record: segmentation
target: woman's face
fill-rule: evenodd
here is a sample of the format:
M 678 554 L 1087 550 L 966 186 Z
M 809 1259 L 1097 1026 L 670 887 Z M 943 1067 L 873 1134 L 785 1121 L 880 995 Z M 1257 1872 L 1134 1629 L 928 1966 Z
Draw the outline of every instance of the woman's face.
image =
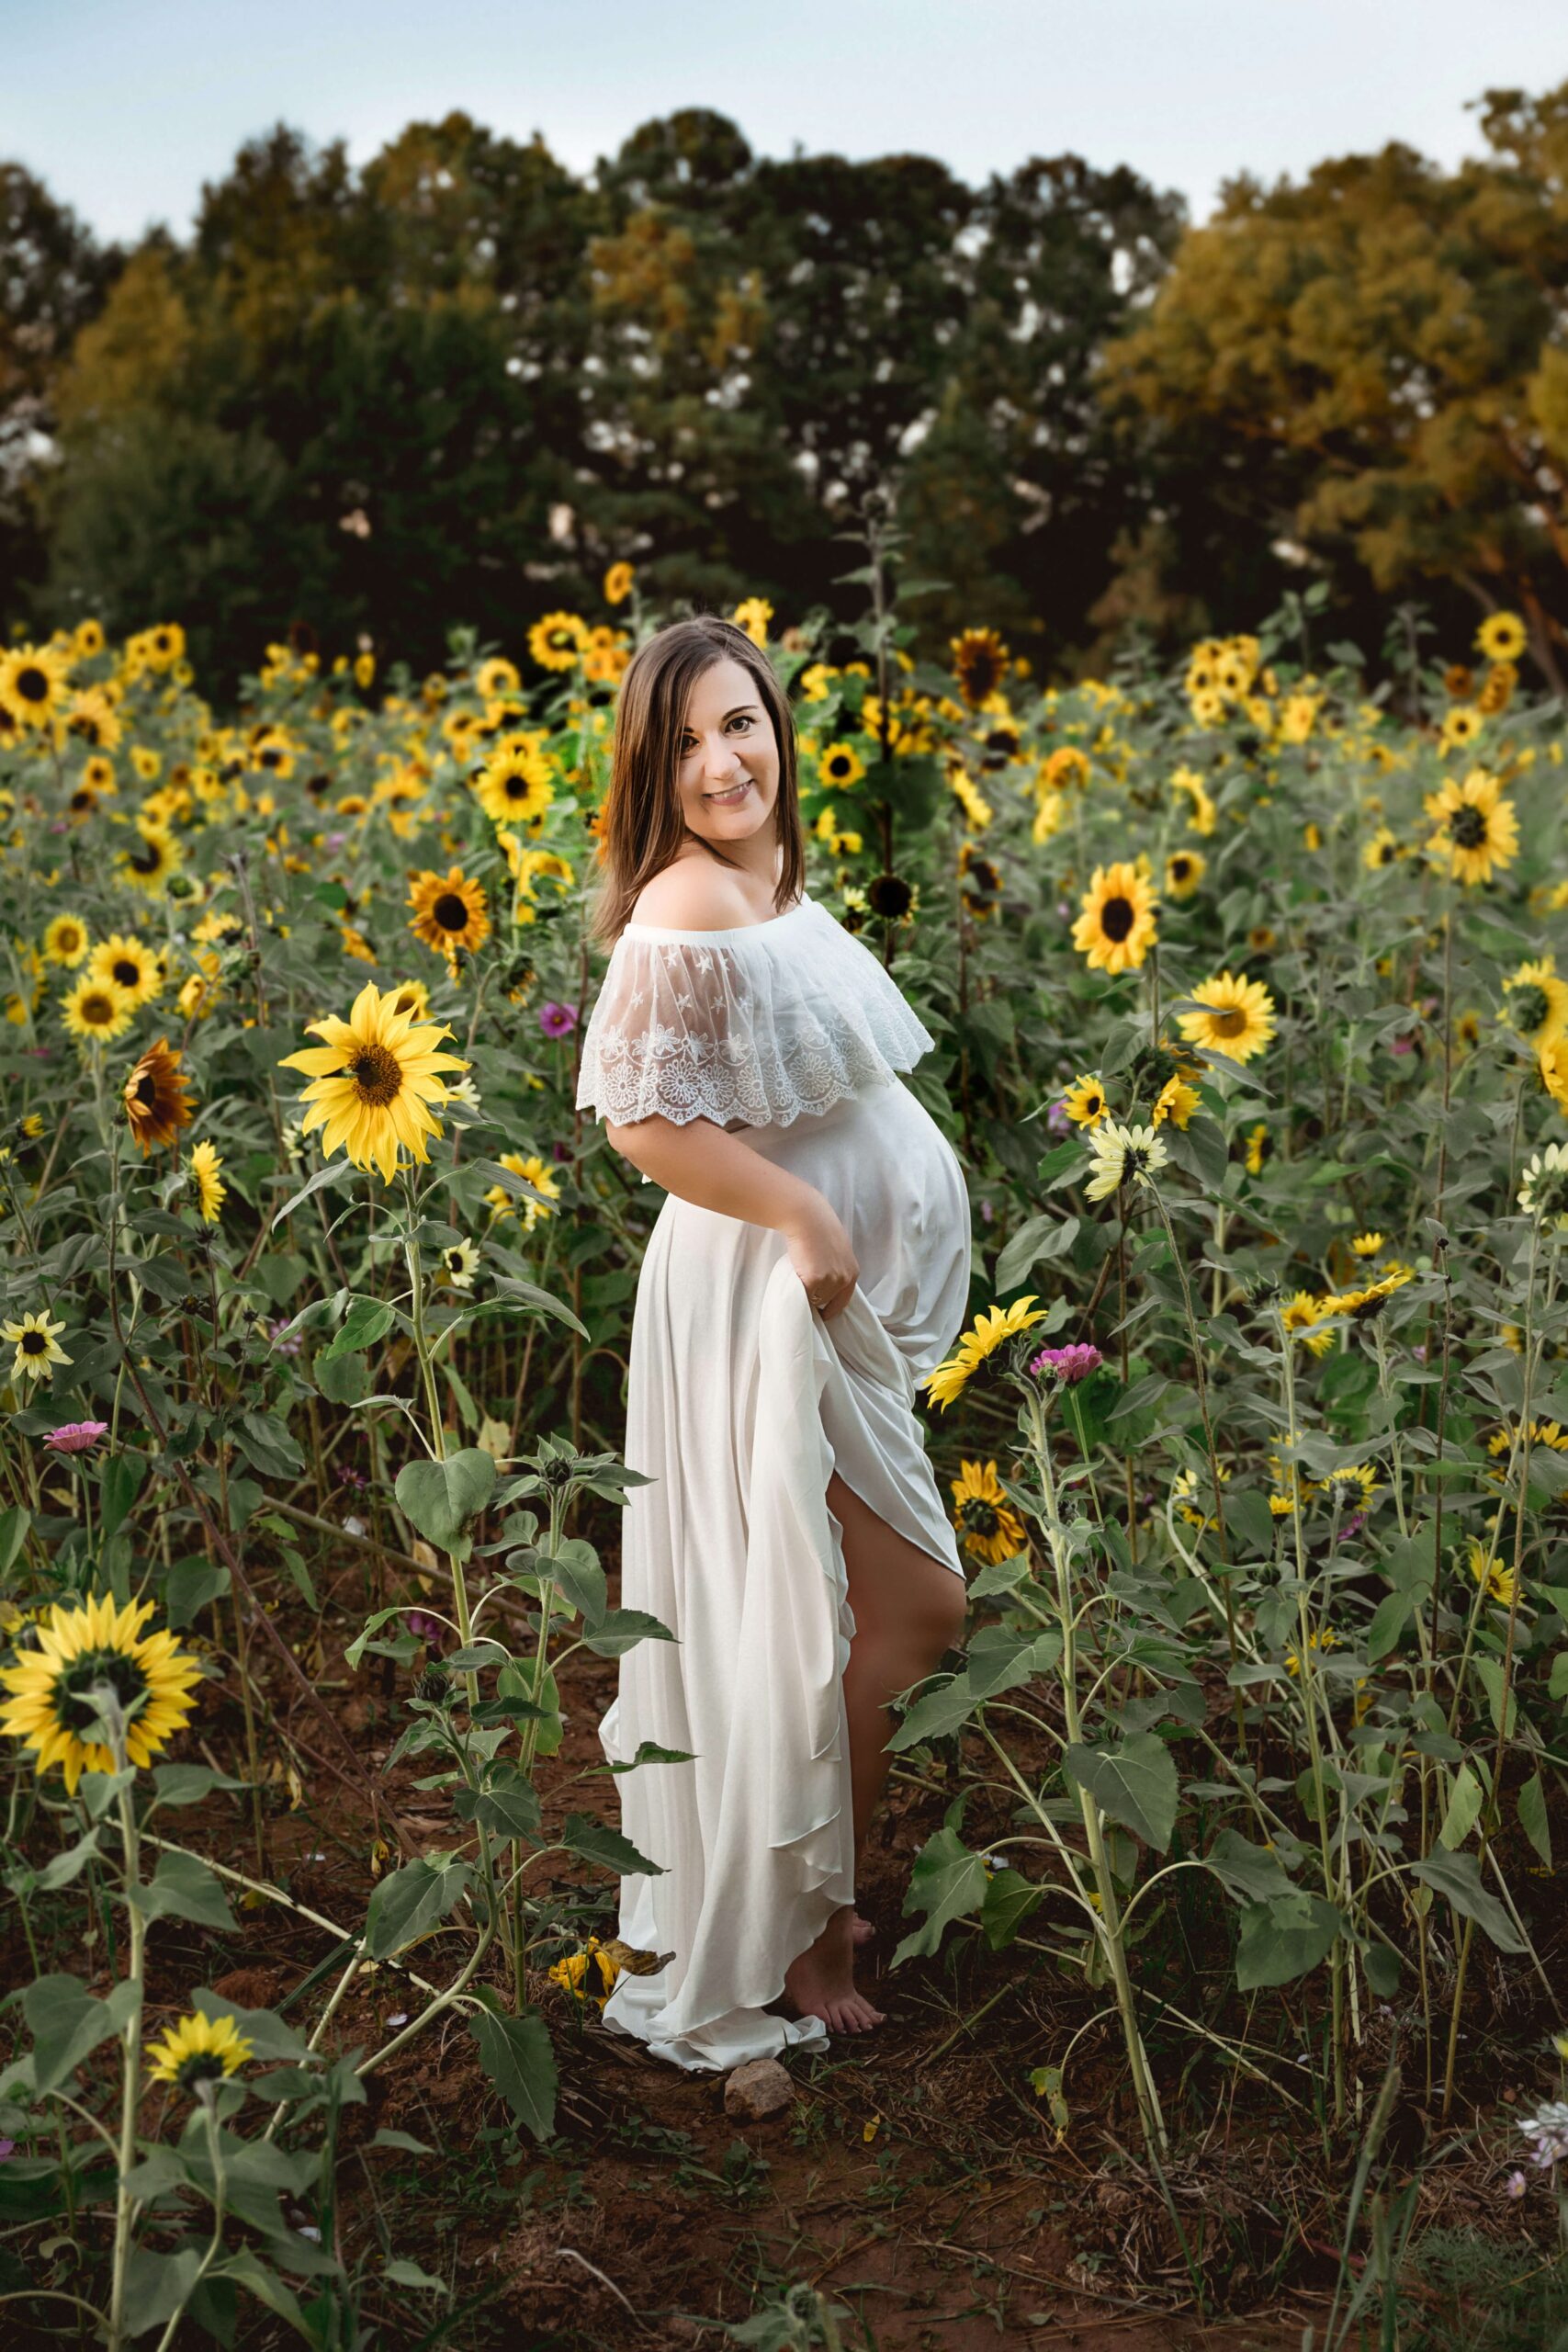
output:
M 750 672 L 732 657 L 725 657 L 705 669 L 693 686 L 677 752 L 677 786 L 683 817 L 689 831 L 728 849 L 765 831 L 771 840 L 779 779 L 779 749 L 773 723 Z

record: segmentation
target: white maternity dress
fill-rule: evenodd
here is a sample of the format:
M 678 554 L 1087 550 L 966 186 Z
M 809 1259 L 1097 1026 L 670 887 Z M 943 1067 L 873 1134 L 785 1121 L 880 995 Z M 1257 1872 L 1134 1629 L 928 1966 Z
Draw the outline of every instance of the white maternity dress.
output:
M 625 1460 L 653 1482 L 632 1488 L 623 1521 L 622 1606 L 651 1612 L 675 1639 L 646 1638 L 621 1657 L 617 1696 L 598 1727 L 607 1758 L 629 1763 L 644 1741 L 690 1753 L 690 1763 L 646 1762 L 616 1777 L 624 1834 L 659 1870 L 621 1877 L 618 1935 L 634 1947 L 671 1956 L 655 1973 L 619 1976 L 603 2018 L 682 2068 L 719 2068 L 829 2039 L 823 2020 L 771 2015 L 789 1963 L 854 1894 L 850 1754 L 841 1679 L 853 1631 L 840 1524 L 825 1496 L 834 1468 L 880 1517 L 962 1577 L 964 1570 L 914 1410 L 916 1382 L 946 1356 L 964 1320 L 970 1270 L 970 1212 L 960 1162 L 933 1119 L 897 1077 L 935 1044 L 874 954 L 808 897 L 779 917 L 708 933 L 628 922 L 617 940 L 584 1037 L 577 1102 L 618 1125 L 659 1113 L 678 1125 L 706 1116 L 819 1189 L 844 1222 L 861 1271 L 850 1304 L 829 1322 L 811 1307 L 780 1233 L 666 1195 L 649 1240 L 633 1311 Z

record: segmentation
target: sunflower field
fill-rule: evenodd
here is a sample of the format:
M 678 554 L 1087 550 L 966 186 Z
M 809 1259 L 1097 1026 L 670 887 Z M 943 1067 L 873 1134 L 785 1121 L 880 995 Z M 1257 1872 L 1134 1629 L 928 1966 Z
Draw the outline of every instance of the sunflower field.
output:
M 884 956 L 940 1045 L 908 1081 L 960 1150 L 976 1214 L 970 1319 L 924 1395 L 931 1449 L 971 1566 L 966 1640 L 901 1707 L 885 1840 L 861 1903 L 893 1930 L 878 2036 L 809 2063 L 788 2134 L 739 2139 L 706 2086 L 635 2067 L 597 2018 L 618 1973 L 657 1962 L 615 1941 L 615 1874 L 660 1865 L 628 1846 L 594 1731 L 625 1650 L 669 1631 L 616 1600 L 628 1320 L 653 1199 L 574 1108 L 578 1042 L 600 974 L 585 929 L 617 680 L 652 616 L 626 563 L 605 576 L 604 617 L 547 614 L 510 653 L 455 631 L 441 672 L 273 643 L 231 712 L 209 707 L 173 622 L 110 642 L 97 625 L 0 651 L 1 1158 L 6 1984 L 0 2056 L 0 2324 L 79 2343 L 676 2345 L 708 2328 L 763 2344 L 886 2342 L 843 2298 L 866 2232 L 911 2230 L 902 2290 L 953 2291 L 933 2247 L 987 2264 L 996 2331 L 1110 2303 L 1182 2324 L 1296 2306 L 1286 2342 L 1416 2344 L 1444 2297 L 1558 2292 L 1568 2183 L 1568 876 L 1562 707 L 1523 681 L 1524 624 L 1494 611 L 1470 645 L 1428 652 L 1408 608 L 1380 648 L 1314 644 L 1318 592 L 1166 669 L 1135 644 L 1105 678 L 1048 687 L 987 627 L 919 659 L 894 552 L 874 547 L 862 626 L 739 607 L 793 698 L 814 896 Z M 1018 2192 L 1004 2245 L 974 2243 L 976 2184 Z M 841 2228 L 802 2220 L 824 2177 L 842 2191 Z

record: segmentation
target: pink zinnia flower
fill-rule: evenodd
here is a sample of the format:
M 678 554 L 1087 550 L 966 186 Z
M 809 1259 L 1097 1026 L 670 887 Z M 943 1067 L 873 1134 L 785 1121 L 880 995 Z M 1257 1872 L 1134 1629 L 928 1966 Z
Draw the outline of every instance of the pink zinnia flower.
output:
M 44 1440 L 45 1447 L 65 1453 L 82 1453 L 90 1450 L 107 1431 L 108 1424 L 103 1421 L 90 1420 L 62 1425 L 47 1434 Z
M 569 1035 L 574 1029 L 577 1020 L 577 1012 L 575 1007 L 549 1001 L 541 1006 L 538 1016 L 541 1027 L 546 1035 L 551 1037 L 559 1037 Z
M 1031 1374 L 1054 1377 L 1066 1385 L 1076 1385 L 1100 1369 L 1103 1360 L 1100 1349 L 1091 1343 L 1073 1343 L 1065 1347 L 1043 1349 L 1029 1364 Z

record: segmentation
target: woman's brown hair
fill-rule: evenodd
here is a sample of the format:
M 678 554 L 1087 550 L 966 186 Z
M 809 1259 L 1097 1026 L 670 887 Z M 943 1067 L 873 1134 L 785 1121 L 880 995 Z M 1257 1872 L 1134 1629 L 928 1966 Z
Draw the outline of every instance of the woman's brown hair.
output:
M 739 626 L 713 614 L 668 623 L 636 650 L 622 678 L 616 706 L 611 779 L 600 820 L 598 859 L 603 879 L 588 909 L 588 933 L 604 949 L 614 944 L 644 886 L 671 862 L 691 835 L 682 811 L 676 780 L 686 710 L 695 681 L 718 661 L 729 656 L 748 671 L 773 724 L 780 757 L 775 821 L 784 861 L 774 906 L 781 909 L 795 901 L 804 887 L 806 860 L 798 796 L 796 743 L 791 705 L 766 655 Z M 726 865 L 739 863 L 709 842 L 702 845 Z

